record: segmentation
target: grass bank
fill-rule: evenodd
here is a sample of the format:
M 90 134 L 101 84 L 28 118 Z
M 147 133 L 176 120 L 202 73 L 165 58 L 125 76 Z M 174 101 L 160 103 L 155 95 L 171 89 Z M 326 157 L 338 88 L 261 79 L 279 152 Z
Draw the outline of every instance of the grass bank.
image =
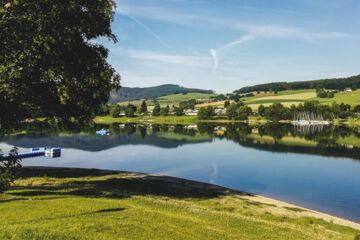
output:
M 16 181 L 16 185 L 0 196 L 0 239 L 262 239 L 358 239 L 360 225 L 355 223 L 271 199 L 221 187 L 177 178 L 136 173 L 78 169 L 36 168 L 24 168 L 23 173 L 24 178 Z
M 243 120 L 228 120 L 225 118 L 216 118 L 209 120 L 200 120 L 195 116 L 167 116 L 147 117 L 149 116 L 133 117 L 132 118 L 126 117 L 114 118 L 110 116 L 99 116 L 94 119 L 95 124 L 103 124 L 124 123 L 122 124 L 129 123 L 140 123 L 145 124 L 143 123 L 156 124 L 161 124 L 178 125 L 176 124 L 185 125 L 191 125 L 196 124 L 200 122 L 223 123 L 244 122 Z M 265 118 L 261 117 L 251 116 L 249 119 L 251 124 L 261 124 L 267 122 Z

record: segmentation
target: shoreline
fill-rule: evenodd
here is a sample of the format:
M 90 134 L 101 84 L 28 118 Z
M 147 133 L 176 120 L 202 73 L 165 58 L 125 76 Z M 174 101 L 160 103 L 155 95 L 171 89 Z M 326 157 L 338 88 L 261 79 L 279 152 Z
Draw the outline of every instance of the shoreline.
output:
M 150 177 L 167 185 L 172 184 L 180 188 L 190 186 L 194 189 L 210 195 L 221 192 L 224 196 L 229 195 L 241 196 L 242 199 L 247 199 L 247 200 L 266 205 L 276 207 L 279 214 L 286 214 L 286 216 L 295 217 L 310 217 L 320 219 L 327 222 L 353 228 L 353 229 L 360 230 L 360 223 L 347 219 L 325 213 L 312 209 L 307 208 L 271 197 L 251 193 L 239 190 L 229 188 L 218 185 L 175 177 L 158 174 L 150 174 L 138 172 L 134 172 L 102 169 L 88 168 L 50 167 L 34 166 L 24 166 L 21 171 L 25 172 L 25 177 L 18 179 L 16 182 L 23 179 L 34 177 L 41 173 L 45 173 L 44 176 L 48 177 L 47 173 L 54 174 L 56 179 L 56 173 L 60 174 L 64 178 L 74 178 L 73 174 L 78 174 L 77 177 L 93 176 L 112 175 L 122 174 L 123 175 L 129 175 L 133 177 L 147 178 Z M 282 211 L 278 209 L 287 209 Z M 289 209 L 290 213 L 285 210 Z
M 147 117 L 124 117 L 114 118 L 110 116 L 98 116 L 93 119 L 94 124 L 114 124 L 112 123 L 124 124 L 128 123 L 135 124 L 152 124 L 187 125 L 191 125 L 199 123 L 212 123 L 216 124 L 227 123 L 247 123 L 250 125 L 261 125 L 273 122 L 262 117 L 256 117 L 252 116 L 247 120 L 240 120 L 218 119 L 198 119 L 197 116 L 169 116 Z M 331 125 L 337 126 L 360 127 L 360 119 L 335 119 Z M 291 120 L 280 120 L 276 123 L 291 123 Z

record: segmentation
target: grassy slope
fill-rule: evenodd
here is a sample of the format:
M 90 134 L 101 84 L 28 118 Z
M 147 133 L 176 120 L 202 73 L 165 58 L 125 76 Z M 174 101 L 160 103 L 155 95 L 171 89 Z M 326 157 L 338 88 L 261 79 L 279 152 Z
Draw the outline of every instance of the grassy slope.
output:
M 189 93 L 187 94 L 178 94 L 165 96 L 157 98 L 157 100 L 161 106 L 161 107 L 165 107 L 167 105 L 171 106 L 173 105 L 178 106 L 181 101 L 187 101 L 193 99 L 208 99 L 212 96 L 216 96 L 216 94 L 212 94 L 194 93 Z M 131 101 L 129 102 L 123 102 L 118 104 L 122 105 L 126 105 L 129 103 L 139 106 L 143 102 L 141 101 Z M 154 102 L 150 100 L 151 101 L 146 101 L 146 102 L 150 109 L 151 110 L 154 105 Z
M 356 105 L 360 104 L 360 89 L 357 90 L 352 92 L 337 93 L 334 98 L 314 98 L 315 100 L 319 100 L 321 103 L 326 104 L 330 104 L 335 101 L 335 102 L 340 103 L 344 102 L 343 103 L 352 105 Z
M 317 100 L 324 104 L 330 104 L 335 101 L 340 104 L 342 102 L 346 104 L 355 105 L 360 104 L 360 89 L 352 92 L 341 93 L 335 94 L 335 98 L 320 98 L 316 97 L 315 89 L 310 89 L 308 90 L 296 90 L 282 91 L 275 95 L 274 93 L 266 93 L 262 92 L 259 94 L 255 93 L 254 97 L 245 98 L 245 102 L 254 109 L 256 109 L 262 104 L 268 106 L 274 103 L 281 103 L 286 106 L 290 106 L 293 104 L 297 105 L 306 101 L 307 100 Z
M 89 170 L 51 169 L 30 170 L 26 169 L 28 178 L 17 181 L 17 185 L 0 197 L 0 239 L 7 239 L 193 239 L 298 239 L 354 239 L 359 231 L 352 228 L 335 224 L 339 222 L 359 229 L 360 225 L 263 197 L 254 196 L 211 185 L 173 178 L 129 173 L 120 173 Z

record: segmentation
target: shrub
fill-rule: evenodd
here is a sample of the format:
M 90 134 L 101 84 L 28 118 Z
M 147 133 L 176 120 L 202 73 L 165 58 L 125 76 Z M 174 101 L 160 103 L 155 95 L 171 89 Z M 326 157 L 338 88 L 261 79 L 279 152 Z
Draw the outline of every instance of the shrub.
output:
M 0 192 L 2 192 L 9 188 L 11 183 L 15 182 L 14 181 L 18 176 L 18 172 L 21 167 L 21 159 L 14 157 L 18 154 L 18 150 L 15 146 L 9 153 L 9 158 L 5 159 L 4 158 L 1 149 L 0 152 Z

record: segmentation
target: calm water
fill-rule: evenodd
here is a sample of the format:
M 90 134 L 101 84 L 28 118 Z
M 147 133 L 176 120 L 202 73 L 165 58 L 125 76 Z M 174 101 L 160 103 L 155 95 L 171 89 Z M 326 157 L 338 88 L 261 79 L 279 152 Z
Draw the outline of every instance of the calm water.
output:
M 124 126 L 114 125 L 109 128 L 114 132 L 109 136 L 99 136 L 94 133 L 95 129 L 80 130 L 73 132 L 57 130 L 47 131 L 41 130 L 30 133 L 0 139 L 0 148 L 6 150 L 14 145 L 20 147 L 20 152 L 27 151 L 29 147 L 42 146 L 62 147 L 62 157 L 57 159 L 36 158 L 23 160 L 23 164 L 30 166 L 45 166 L 68 167 L 97 168 L 162 174 L 206 182 L 264 195 L 360 222 L 360 145 L 360 129 L 354 129 L 329 127 L 312 129 L 296 129 L 288 125 L 277 126 L 253 127 L 245 125 L 230 125 L 216 126 L 208 125 L 184 127 L 155 126 L 149 127 L 129 125 Z

